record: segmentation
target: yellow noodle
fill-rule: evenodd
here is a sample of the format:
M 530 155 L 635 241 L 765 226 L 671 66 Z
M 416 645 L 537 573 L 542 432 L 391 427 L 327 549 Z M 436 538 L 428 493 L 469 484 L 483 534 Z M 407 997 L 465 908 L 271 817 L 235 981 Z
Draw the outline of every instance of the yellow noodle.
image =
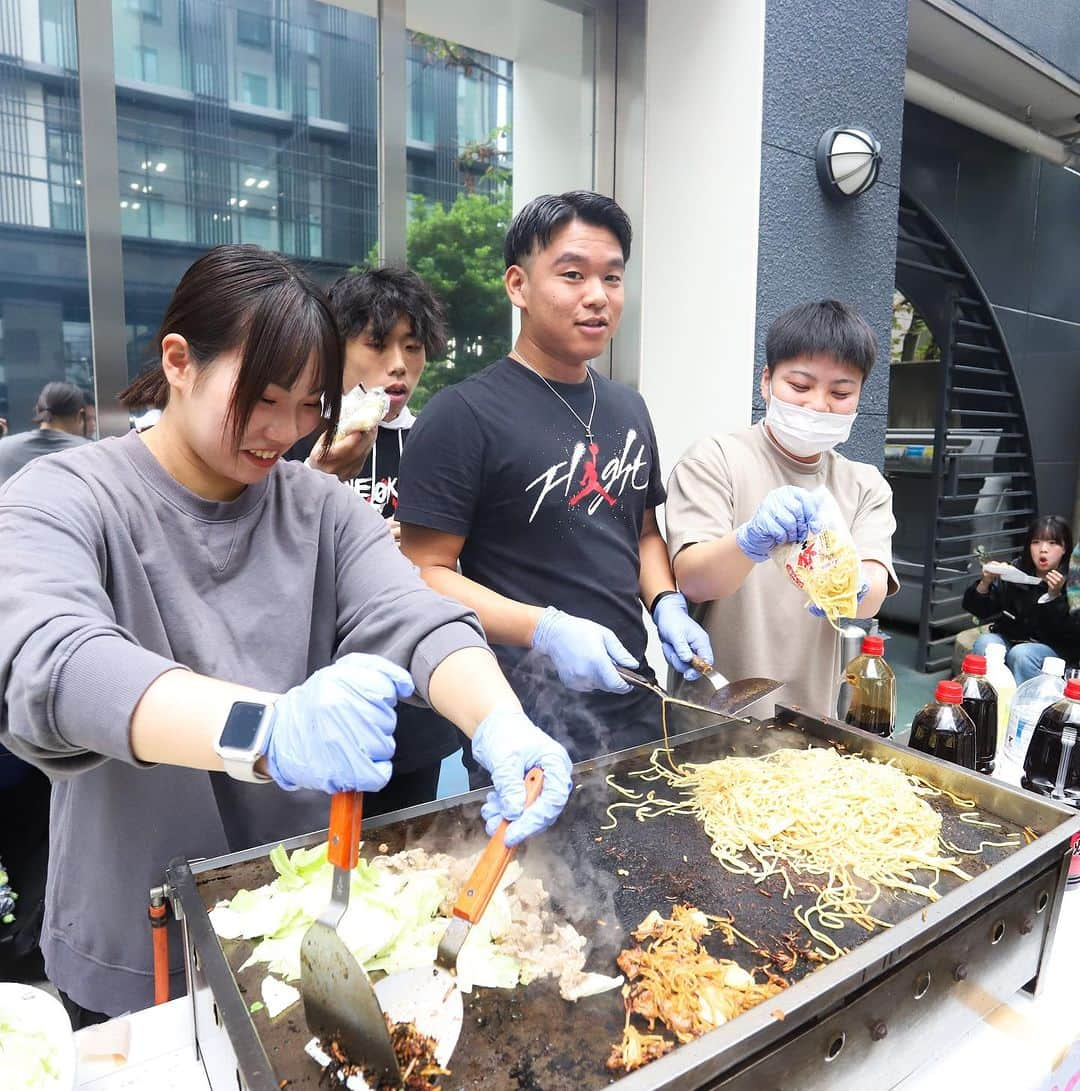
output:
M 832 626 L 839 630 L 838 620 L 842 618 L 853 618 L 857 611 L 857 597 L 859 581 L 859 559 L 852 544 L 835 532 L 826 529 L 809 539 L 806 549 L 794 566 L 794 573 L 812 603 L 821 609 Z M 808 561 L 805 567 L 800 563 L 805 557 Z
M 693 813 L 702 823 L 712 843 L 711 852 L 727 872 L 750 875 L 757 883 L 773 875 L 784 876 L 784 896 L 795 893 L 789 872 L 812 879 L 800 884 L 816 893 L 816 903 L 805 910 L 796 908 L 796 917 L 823 949 L 822 957 L 835 958 L 843 951 L 827 935 L 851 923 L 868 930 L 885 923 L 870 911 L 885 890 L 905 891 L 930 900 L 941 898 L 937 887 L 943 872 L 967 879 L 956 857 L 942 855 L 941 818 L 923 798 L 918 781 L 892 766 L 825 748 L 781 749 L 761 758 L 731 757 L 704 764 L 687 763 L 671 769 L 655 765 L 666 781 L 686 795 L 683 805 L 664 800 L 663 813 Z M 650 818 L 655 804 L 647 803 L 644 812 Z M 916 878 L 916 872 L 928 873 L 924 882 Z

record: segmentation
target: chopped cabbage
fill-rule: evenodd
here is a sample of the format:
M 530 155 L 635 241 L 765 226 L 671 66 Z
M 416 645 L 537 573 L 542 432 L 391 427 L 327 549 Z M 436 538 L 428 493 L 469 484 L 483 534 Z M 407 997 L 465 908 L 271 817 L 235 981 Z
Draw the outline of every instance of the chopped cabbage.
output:
M 0 1049 L 4 1086 L 32 1091 L 55 1088 L 59 1084 L 60 1074 L 57 1062 L 57 1045 L 46 1033 L 22 1028 L 4 1019 L 0 1019 Z

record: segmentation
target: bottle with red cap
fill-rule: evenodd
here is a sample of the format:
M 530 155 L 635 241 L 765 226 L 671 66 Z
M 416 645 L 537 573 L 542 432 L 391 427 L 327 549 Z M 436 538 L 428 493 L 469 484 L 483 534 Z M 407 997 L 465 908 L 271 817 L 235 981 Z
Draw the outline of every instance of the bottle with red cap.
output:
M 912 748 L 972 770 L 976 769 L 976 729 L 974 723 L 963 707 L 963 691 L 959 682 L 945 680 L 938 682 L 934 701 L 926 705 L 917 713 L 912 722 L 909 744 Z
M 1066 685 L 1063 698 L 1047 707 L 1042 713 L 1035 727 L 1024 761 L 1024 774 L 1021 782 L 1024 788 L 1080 808 L 1080 746 L 1077 741 L 1080 730 L 1080 679 L 1071 679 Z
M 878 735 L 888 737 L 894 731 L 896 711 L 896 686 L 894 673 L 884 659 L 884 638 L 871 634 L 863 638 L 860 655 L 852 659 L 845 669 L 845 679 L 851 690 L 850 702 L 845 718 L 847 723 Z
M 963 695 L 962 705 L 976 726 L 976 770 L 989 775 L 994 770 L 997 739 L 998 707 L 997 692 L 987 678 L 987 661 L 981 654 L 967 654 L 963 660 L 962 671 L 956 680 L 960 683 Z

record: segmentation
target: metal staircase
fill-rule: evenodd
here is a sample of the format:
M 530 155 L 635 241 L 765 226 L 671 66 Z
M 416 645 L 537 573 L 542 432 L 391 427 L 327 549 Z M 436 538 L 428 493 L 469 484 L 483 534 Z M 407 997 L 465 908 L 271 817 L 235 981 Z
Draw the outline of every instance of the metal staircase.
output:
M 917 306 L 930 326 L 941 352 L 941 373 L 935 419 L 933 454 L 934 510 L 927 522 L 919 632 L 918 666 L 925 671 L 942 670 L 950 664 L 955 635 L 972 623 L 960 604 L 966 587 L 977 574 L 980 560 L 1013 558 L 1038 507 L 1031 445 L 1022 399 L 1001 327 L 974 273 L 939 222 L 915 199 L 902 191 L 899 205 L 896 287 Z

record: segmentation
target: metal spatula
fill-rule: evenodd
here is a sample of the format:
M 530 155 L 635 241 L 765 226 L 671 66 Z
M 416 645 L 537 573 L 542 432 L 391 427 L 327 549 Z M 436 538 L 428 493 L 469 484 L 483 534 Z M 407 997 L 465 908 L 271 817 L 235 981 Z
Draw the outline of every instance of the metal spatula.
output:
M 711 681 L 704 680 L 690 684 L 696 689 L 683 692 L 676 698 L 657 683 L 632 670 L 615 665 L 615 670 L 624 680 L 637 687 L 646 689 L 665 700 L 676 700 L 705 712 L 730 717 L 735 716 L 762 698 L 782 687 L 784 683 L 765 678 L 751 678 L 732 683 L 724 682 L 716 689 Z
M 328 859 L 334 867 L 331 900 L 303 937 L 301 949 L 301 992 L 309 1031 L 321 1039 L 337 1039 L 349 1060 L 396 1086 L 402 1082 L 389 1031 L 369 977 L 337 933 L 337 928 L 348 907 L 351 873 L 356 864 L 361 836 L 363 795 L 359 792 L 340 792 L 332 797 L 328 838 Z
M 682 692 L 690 694 L 691 700 L 705 703 L 710 709 L 723 715 L 735 716 L 758 701 L 782 688 L 786 683 L 765 677 L 749 677 L 730 682 L 708 662 L 696 656 L 691 659 L 691 666 L 701 674 L 701 679 L 688 684 L 689 688 Z
M 374 988 L 387 1011 L 396 1022 L 413 1022 L 420 1032 L 433 1038 L 436 1043 L 435 1055 L 440 1064 L 447 1065 L 461 1031 L 463 1020 L 463 1003 L 455 974 L 458 954 L 472 925 L 481 918 L 516 850 L 505 845 L 505 832 L 509 823 L 504 820 L 500 824 L 462 888 L 453 907 L 453 917 L 438 947 L 437 964 L 396 972 L 378 982 Z M 539 795 L 543 785 L 543 770 L 536 767 L 525 776 L 526 807 L 531 806 Z

